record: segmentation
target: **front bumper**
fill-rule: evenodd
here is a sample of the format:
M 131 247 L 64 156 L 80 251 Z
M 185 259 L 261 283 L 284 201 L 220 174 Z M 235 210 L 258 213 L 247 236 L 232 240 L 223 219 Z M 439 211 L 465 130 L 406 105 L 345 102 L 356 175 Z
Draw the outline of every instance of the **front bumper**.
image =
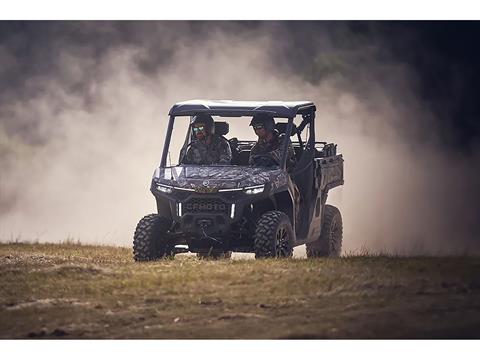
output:
M 169 193 L 162 192 L 157 189 L 154 183 L 152 183 L 151 191 L 163 208 L 168 208 L 174 225 L 170 235 L 177 239 L 176 243 L 185 243 L 191 248 L 228 248 L 245 246 L 246 235 L 246 220 L 252 212 L 254 203 L 269 196 L 269 188 L 266 184 L 263 192 L 256 194 L 247 194 L 242 190 L 224 192 L 204 193 L 174 189 Z

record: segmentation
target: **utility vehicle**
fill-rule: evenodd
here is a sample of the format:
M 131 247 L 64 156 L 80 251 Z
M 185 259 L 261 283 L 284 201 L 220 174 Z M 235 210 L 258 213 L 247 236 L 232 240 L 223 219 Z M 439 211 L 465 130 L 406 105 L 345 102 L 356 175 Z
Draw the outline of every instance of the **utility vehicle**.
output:
M 133 244 L 134 260 L 139 261 L 154 260 L 184 252 L 196 253 L 201 257 L 229 257 L 232 252 L 254 253 L 256 258 L 291 257 L 295 246 L 306 244 L 307 257 L 340 256 L 342 241 L 342 216 L 336 207 L 326 204 L 328 191 L 343 184 L 343 156 L 337 153 L 337 145 L 315 140 L 315 105 L 308 101 L 223 101 L 193 100 L 175 104 L 170 111 L 163 151 L 159 167 L 155 170 L 151 183 L 151 191 L 156 200 L 157 213 L 148 215 L 140 220 L 135 230 Z M 191 125 L 188 125 L 184 140 L 177 137 L 172 140 L 172 132 L 179 118 L 189 119 L 201 113 L 210 114 L 215 120 L 215 133 L 228 140 L 232 151 L 232 165 L 185 165 L 180 162 L 194 136 Z M 249 153 L 255 142 L 254 131 L 247 126 L 252 116 L 261 113 L 273 115 L 276 123 L 275 128 L 288 141 L 283 141 L 283 156 L 280 164 L 273 164 L 249 165 Z M 245 127 L 240 133 L 252 135 L 254 139 L 244 140 L 229 136 L 229 127 Z M 289 143 L 293 144 L 296 160 L 295 168 L 287 170 L 286 163 Z M 171 164 L 170 147 L 173 141 L 180 145 L 183 141 L 176 166 Z

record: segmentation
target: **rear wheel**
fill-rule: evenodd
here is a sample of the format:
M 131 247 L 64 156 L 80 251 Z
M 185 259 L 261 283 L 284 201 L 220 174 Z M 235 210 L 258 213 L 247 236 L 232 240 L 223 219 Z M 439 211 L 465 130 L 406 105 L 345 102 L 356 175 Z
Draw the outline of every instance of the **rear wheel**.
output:
M 168 239 L 166 234 L 172 223 L 167 219 L 156 214 L 151 214 L 142 218 L 137 225 L 134 235 L 133 246 L 134 261 L 149 261 L 168 256 L 172 256 L 174 248 Z
M 342 218 L 339 209 L 330 205 L 325 205 L 325 208 L 323 216 L 323 223 L 321 231 L 321 234 L 317 240 L 306 244 L 306 252 L 308 258 L 315 257 L 336 257 L 340 256 L 342 246 L 343 230 Z
M 293 254 L 293 232 L 290 220 L 285 213 L 278 211 L 270 211 L 263 214 L 259 219 L 257 223 L 254 238 L 254 249 L 256 258 L 287 257 L 291 257 Z

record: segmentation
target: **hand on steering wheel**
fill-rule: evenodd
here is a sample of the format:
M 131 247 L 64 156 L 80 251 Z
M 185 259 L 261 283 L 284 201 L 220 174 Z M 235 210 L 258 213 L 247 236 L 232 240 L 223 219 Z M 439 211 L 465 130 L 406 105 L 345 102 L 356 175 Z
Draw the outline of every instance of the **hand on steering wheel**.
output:
M 271 156 L 267 154 L 262 154 L 264 155 L 256 155 L 252 156 L 253 164 L 256 165 L 263 166 L 267 167 L 274 166 L 278 165 L 277 161 Z

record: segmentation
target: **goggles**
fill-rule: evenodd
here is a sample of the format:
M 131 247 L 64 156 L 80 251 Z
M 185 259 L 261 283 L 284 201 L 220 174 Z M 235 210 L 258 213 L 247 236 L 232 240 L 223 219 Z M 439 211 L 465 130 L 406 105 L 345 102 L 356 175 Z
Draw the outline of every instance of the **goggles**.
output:
M 196 126 L 192 127 L 193 131 L 196 132 L 204 132 L 205 128 L 206 127 L 202 125 L 200 126 Z
M 265 128 L 264 127 L 264 125 L 262 124 L 257 124 L 253 125 L 254 130 L 261 129 Z

